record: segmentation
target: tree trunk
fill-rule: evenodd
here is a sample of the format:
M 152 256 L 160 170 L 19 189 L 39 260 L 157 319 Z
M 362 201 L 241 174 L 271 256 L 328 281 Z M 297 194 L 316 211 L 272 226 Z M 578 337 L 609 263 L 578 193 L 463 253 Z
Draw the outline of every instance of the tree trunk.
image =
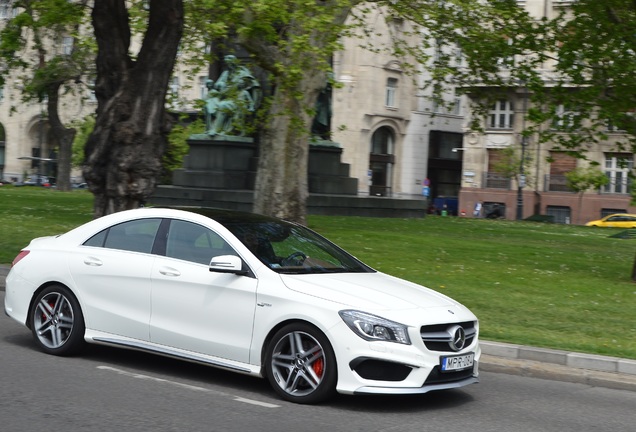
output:
M 333 54 L 332 38 L 337 38 L 351 8 L 357 1 L 344 5 L 326 0 L 321 5 L 330 19 L 323 21 L 324 27 L 307 30 L 300 21 L 295 21 L 286 26 L 286 37 L 290 40 L 307 39 L 307 49 L 301 52 L 285 52 L 293 44 L 285 43 L 273 46 L 268 40 L 254 36 L 239 40 L 244 48 L 248 50 L 263 69 L 273 72 L 276 78 L 275 91 L 266 122 L 261 134 L 254 200 L 254 212 L 279 217 L 302 224 L 306 223 L 308 188 L 308 165 L 310 133 L 313 117 L 312 110 L 320 92 L 327 84 L 325 68 Z M 293 71 L 300 67 L 303 71 L 297 83 L 293 73 L 288 77 L 280 71 Z M 308 18 L 313 18 L 314 11 L 308 8 L 307 13 Z
M 161 174 L 161 160 L 168 143 L 167 136 L 171 127 L 171 121 L 165 109 L 165 99 L 183 29 L 183 0 L 151 0 L 149 4 L 149 22 L 139 54 L 134 61 L 129 55 L 131 35 L 126 0 L 102 0 L 95 2 L 92 17 L 98 47 L 96 93 L 98 104 L 95 128 L 88 140 L 85 151 L 84 176 L 94 197 L 94 217 L 141 206 L 153 192 Z
M 306 225 L 306 206 L 308 195 L 308 184 L 309 126 L 312 118 L 305 108 L 314 104 L 320 91 L 325 85 L 325 74 L 313 73 L 302 79 L 297 92 L 303 95 L 301 100 L 296 99 L 286 91 L 283 86 L 277 85 L 269 115 L 270 121 L 264 126 L 261 136 L 258 167 L 256 180 L 254 212 L 274 216 Z M 291 112 L 296 121 L 292 121 Z
M 62 84 L 61 82 L 48 86 L 47 93 L 48 98 L 47 107 L 48 118 L 52 134 L 58 145 L 56 186 L 59 191 L 71 191 L 71 185 L 70 179 L 71 167 L 72 145 L 76 132 L 75 128 L 66 128 L 59 118 L 59 89 Z

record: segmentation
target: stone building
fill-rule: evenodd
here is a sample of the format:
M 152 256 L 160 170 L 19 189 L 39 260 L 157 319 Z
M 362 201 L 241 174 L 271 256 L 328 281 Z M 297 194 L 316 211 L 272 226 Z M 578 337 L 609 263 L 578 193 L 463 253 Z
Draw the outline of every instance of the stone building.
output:
M 535 135 L 522 139 L 522 133 L 526 127 L 525 115 L 530 107 L 527 89 L 519 87 L 493 104 L 486 118 L 480 119 L 484 132 L 466 132 L 461 155 L 462 171 L 458 205 L 470 215 L 478 202 L 484 207 L 481 217 L 496 205 L 506 219 L 526 218 L 533 215 L 549 215 L 555 222 L 579 224 L 613 213 L 636 213 L 636 207 L 631 205 L 630 182 L 628 175 L 633 167 L 633 154 L 618 149 L 616 143 L 623 135 L 620 130 L 608 128 L 606 139 L 593 145 L 586 154 L 587 160 L 578 159 L 548 143 L 541 145 Z M 609 179 L 609 184 L 598 190 L 585 191 L 581 200 L 578 194 L 567 187 L 565 174 L 577 168 L 589 166 L 592 161 L 596 162 Z M 503 150 L 514 146 L 530 163 L 528 178 L 511 179 L 503 177 L 496 172 L 495 165 L 500 158 Z M 519 7 L 525 7 L 537 20 L 543 17 L 552 18 L 571 4 L 574 0 L 518 0 Z M 560 122 L 569 122 L 568 117 L 577 114 L 565 106 L 559 106 Z M 553 63 L 545 63 L 542 72 L 548 86 L 549 76 Z M 561 125 L 542 125 L 542 127 L 556 129 Z
M 456 201 L 460 187 L 461 155 L 452 149 L 462 147 L 464 118 L 462 100 L 449 90 L 447 97 L 452 104 L 450 109 L 433 104 L 421 88 L 428 77 L 424 69 L 415 78 L 402 68 L 402 63 L 408 59 L 396 59 L 387 52 L 367 50 L 359 47 L 361 40 L 350 38 L 343 41 L 344 49 L 334 56 L 334 74 L 339 85 L 334 90 L 332 132 L 333 140 L 343 147 L 343 161 L 350 164 L 352 175 L 359 179 L 359 194 L 379 197 L 408 198 L 424 197 L 431 198 L 447 197 Z M 367 16 L 373 24 L 374 40 L 367 43 L 377 48 L 390 43 L 390 34 L 409 34 L 411 28 L 408 22 L 393 17 L 384 10 L 377 8 Z

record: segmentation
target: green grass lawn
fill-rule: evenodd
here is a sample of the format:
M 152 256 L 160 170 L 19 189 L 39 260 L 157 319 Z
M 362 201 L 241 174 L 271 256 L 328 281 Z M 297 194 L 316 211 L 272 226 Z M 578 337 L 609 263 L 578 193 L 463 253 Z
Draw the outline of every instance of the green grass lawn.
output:
M 609 236 L 622 230 L 538 223 L 432 216 L 421 219 L 386 219 L 351 217 L 309 216 L 309 226 L 343 247 L 376 269 L 432 288 L 448 295 L 465 304 L 480 317 L 482 339 L 636 359 L 636 284 L 629 279 L 636 252 L 636 240 L 615 239 Z M 33 237 L 61 233 L 92 218 L 92 195 L 84 190 L 66 193 L 38 188 L 2 186 L 0 190 L 0 263 L 10 263 L 17 253 Z

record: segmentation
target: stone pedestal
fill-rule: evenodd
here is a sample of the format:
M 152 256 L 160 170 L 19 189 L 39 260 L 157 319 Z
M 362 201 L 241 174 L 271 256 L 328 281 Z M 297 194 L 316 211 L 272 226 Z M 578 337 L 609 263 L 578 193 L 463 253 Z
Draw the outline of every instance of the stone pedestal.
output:
M 253 190 L 257 164 L 257 150 L 256 146 L 251 138 L 237 137 L 211 137 L 207 135 L 192 135 L 188 141 L 190 150 L 184 161 L 184 167 L 173 172 L 173 186 L 194 187 L 217 189 Z
M 254 190 L 258 158 L 258 152 L 256 146 L 251 138 L 226 136 L 212 137 L 205 135 L 192 135 L 188 141 L 190 150 L 184 161 L 184 167 L 173 172 L 173 186 L 198 187 L 216 189 L 245 190 Z M 341 163 L 342 149 L 334 143 L 325 141 L 310 145 L 308 168 L 308 193 L 357 195 L 357 179 L 349 177 L 349 165 Z
M 258 149 L 251 138 L 201 135 L 192 135 L 188 141 L 190 150 L 184 161 L 184 167 L 173 172 L 173 185 L 160 185 L 149 202 L 155 205 L 213 207 L 251 212 L 253 207 L 253 199 L 258 161 Z M 314 142 L 310 147 L 308 166 L 308 188 L 310 193 L 307 204 L 308 214 L 345 215 L 386 217 L 423 217 L 427 208 L 425 200 L 385 199 L 357 196 L 358 179 L 349 177 L 349 165 L 341 162 L 342 149 L 335 143 L 326 141 Z

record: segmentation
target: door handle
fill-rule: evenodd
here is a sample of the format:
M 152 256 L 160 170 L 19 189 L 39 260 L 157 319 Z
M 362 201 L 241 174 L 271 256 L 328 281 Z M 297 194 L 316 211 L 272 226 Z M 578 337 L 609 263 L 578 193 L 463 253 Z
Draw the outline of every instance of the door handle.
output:
M 159 273 L 165 276 L 169 276 L 176 277 L 181 275 L 181 273 L 176 269 L 169 267 L 161 267 L 163 268 L 159 269 Z
M 90 266 L 101 266 L 104 264 L 103 263 L 100 259 L 93 257 L 86 257 L 84 260 L 84 264 Z

